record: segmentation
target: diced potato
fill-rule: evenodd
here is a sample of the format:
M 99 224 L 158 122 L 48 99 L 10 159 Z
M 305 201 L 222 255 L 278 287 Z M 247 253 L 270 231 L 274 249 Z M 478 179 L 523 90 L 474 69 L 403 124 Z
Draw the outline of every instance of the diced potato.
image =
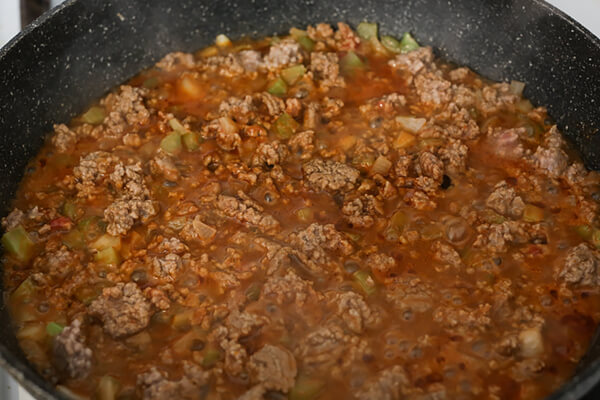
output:
M 90 244 L 90 247 L 94 249 L 100 251 L 112 247 L 118 250 L 121 248 L 121 237 L 116 237 L 108 234 L 104 234 Z
M 97 253 L 94 256 L 95 261 L 101 265 L 120 265 L 120 256 L 117 250 L 113 246 L 105 249 L 101 250 Z

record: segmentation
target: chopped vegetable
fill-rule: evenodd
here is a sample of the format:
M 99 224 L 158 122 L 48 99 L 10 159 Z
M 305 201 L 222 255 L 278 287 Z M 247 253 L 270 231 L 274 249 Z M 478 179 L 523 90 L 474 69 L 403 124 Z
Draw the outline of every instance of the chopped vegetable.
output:
M 513 80 L 513 81 L 510 82 L 510 91 L 514 94 L 520 96 L 521 96 L 525 87 L 525 83 L 518 81 Z
M 177 83 L 176 87 L 178 94 L 186 100 L 196 100 L 202 97 L 204 93 L 203 87 L 198 81 L 197 79 L 192 76 L 188 75 L 184 75 Z M 169 110 L 169 112 L 176 112 L 178 108 L 174 108 Z
M 515 108 L 519 111 L 523 113 L 527 113 L 533 110 L 533 106 L 531 102 L 526 99 L 522 99 L 515 103 Z
M 420 232 L 422 239 L 427 240 L 435 240 L 441 238 L 443 235 L 443 231 L 441 226 L 436 224 L 428 224 L 423 227 L 420 231 Z
M 314 217 L 314 211 L 312 208 L 308 207 L 304 207 L 296 211 L 296 214 L 299 220 L 304 223 L 307 223 L 312 221 Z
M 191 323 L 191 318 L 194 311 L 186 309 L 178 313 L 173 316 L 171 323 L 174 329 L 178 330 L 183 331 L 190 329 Z
M 357 142 L 357 137 L 351 134 L 350 134 L 342 136 L 337 143 L 341 149 L 345 152 L 347 152 L 354 147 Z
M 160 146 L 163 150 L 169 154 L 174 155 L 180 152 L 182 148 L 181 136 L 178 132 L 173 132 L 162 139 Z
M 160 83 L 160 81 L 158 77 L 150 77 L 143 82 L 143 86 L 148 89 L 153 89 L 157 87 Z
M 396 121 L 402 128 L 411 133 L 416 133 L 424 126 L 426 122 L 426 118 L 419 118 L 411 116 L 397 116 Z
M 289 400 L 311 400 L 316 399 L 325 386 L 325 382 L 320 379 L 311 377 L 304 375 L 299 375 L 296 380 L 294 387 L 290 391 L 288 397 Z
M 112 247 L 116 249 L 121 249 L 121 238 L 113 236 L 108 234 L 104 234 L 97 239 L 92 243 L 91 242 L 90 247 L 99 251 Z
M 21 262 L 26 262 L 33 256 L 34 244 L 23 226 L 20 225 L 15 228 L 7 232 L 2 236 L 1 243 L 7 251 L 9 253 Z
M 415 136 L 405 131 L 401 131 L 396 138 L 393 143 L 394 147 L 397 149 L 401 149 L 409 147 L 414 145 L 416 141 L 416 140 Z
M 400 42 L 401 48 L 401 52 L 403 53 L 407 53 L 416 50 L 420 48 L 420 46 L 412 36 L 409 32 L 405 32 Z
M 101 265 L 118 265 L 120 262 L 120 256 L 117 250 L 113 247 L 109 247 L 99 251 L 94 256 L 95 261 Z
M 90 241 L 94 240 L 105 232 L 106 225 L 104 221 L 100 217 L 96 216 L 92 216 L 82 219 L 78 224 L 78 228 L 81 232 L 86 240 Z
M 186 131 L 185 127 L 175 118 L 173 118 L 168 121 L 168 122 L 173 131 L 177 132 L 181 134 L 184 134 Z
M 359 153 L 352 159 L 352 163 L 355 167 L 368 170 L 373 164 L 375 160 L 375 155 L 372 153 Z
M 37 322 L 28 322 L 19 329 L 16 335 L 19 340 L 30 340 L 34 341 L 39 342 L 43 341 L 47 336 L 45 328 L 43 323 Z
M 402 51 L 402 45 L 400 41 L 393 37 L 391 36 L 386 35 L 382 36 L 380 40 L 382 45 L 388 50 L 394 53 L 401 53 Z
M 357 270 L 353 275 L 354 280 L 358 285 L 362 289 L 366 295 L 370 296 L 376 292 L 376 286 L 374 281 L 369 272 L 362 270 Z
M 220 48 L 225 48 L 231 46 L 232 44 L 231 40 L 225 35 L 224 34 L 220 34 L 216 37 L 215 42 L 215 44 Z
M 62 332 L 64 328 L 64 326 L 62 325 L 52 321 L 46 325 L 46 333 L 50 336 L 52 337 L 56 336 Z
M 201 141 L 199 136 L 198 133 L 194 132 L 189 132 L 182 135 L 182 140 L 185 147 L 188 151 L 193 151 L 197 150 L 200 146 Z
M 289 32 L 293 39 L 297 40 L 299 38 L 305 36 L 307 36 L 307 31 L 292 27 Z
M 280 77 L 268 84 L 267 91 L 271 94 L 277 96 L 282 96 L 286 94 L 287 90 L 287 85 L 285 81 Z
M 299 38 L 298 37 L 297 41 L 306 51 L 310 52 L 314 49 L 315 43 L 310 37 L 306 36 L 303 36 Z
M 600 249 L 600 229 L 594 229 L 591 239 L 592 244 L 597 248 Z
M 134 335 L 127 338 L 126 341 L 129 346 L 132 346 L 137 348 L 141 350 L 146 348 L 152 341 L 152 339 L 148 331 L 143 331 L 138 333 Z
M 202 360 L 202 366 L 205 368 L 211 368 L 218 362 L 221 357 L 221 353 L 218 349 L 214 348 L 207 348 L 204 353 L 204 356 Z
M 382 155 L 380 155 L 374 162 L 372 167 L 371 169 L 371 173 L 376 174 L 384 175 L 385 176 L 389 171 L 392 166 L 392 162 L 388 160 L 388 158 Z
M 355 52 L 350 51 L 340 59 L 340 67 L 343 74 L 348 76 L 355 75 L 356 71 L 361 70 L 365 68 L 365 64 Z
M 94 125 L 97 125 L 103 122 L 105 117 L 105 111 L 103 107 L 97 106 L 93 106 L 86 111 L 81 117 L 83 122 Z
M 523 214 L 523 220 L 526 222 L 539 222 L 543 220 L 544 218 L 544 210 L 536 206 L 529 204 L 528 203 L 525 207 Z
M 11 295 L 11 298 L 13 301 L 18 300 L 23 300 L 27 299 L 31 297 L 35 294 L 36 289 L 31 278 L 28 277 L 15 289 Z
M 101 378 L 96 391 L 96 400 L 114 400 L 116 399 L 121 386 L 119 381 L 115 378 L 109 375 L 105 375 Z
M 594 232 L 594 230 L 591 226 L 587 225 L 581 225 L 575 227 L 575 231 L 585 240 L 589 240 L 591 239 Z
M 377 25 L 376 23 L 360 22 L 356 30 L 359 37 L 365 40 L 370 40 L 373 38 L 377 38 L 378 30 Z
M 388 228 L 393 230 L 401 234 L 404 230 L 409 221 L 409 219 L 405 212 L 401 211 L 396 211 L 392 216 L 390 219 L 389 223 Z
M 250 301 L 252 302 L 256 301 L 260 298 L 261 288 L 260 284 L 256 283 L 252 283 L 246 290 L 245 293 L 246 298 Z
M 274 132 L 279 139 L 287 139 L 291 138 L 298 128 L 301 125 L 296 121 L 288 114 L 284 112 L 278 118 L 273 124 L 272 127 Z
M 227 117 L 222 117 L 218 119 L 221 128 L 225 133 L 230 134 L 237 133 L 238 129 L 237 125 L 231 118 Z
M 307 69 L 301 63 L 297 65 L 286 68 L 281 71 L 281 76 L 285 82 L 289 85 L 293 85 L 297 83 L 304 75 Z
M 62 210 L 63 214 L 67 217 L 74 221 L 77 218 L 78 214 L 78 208 L 76 204 L 72 202 L 68 201 L 64 203 Z

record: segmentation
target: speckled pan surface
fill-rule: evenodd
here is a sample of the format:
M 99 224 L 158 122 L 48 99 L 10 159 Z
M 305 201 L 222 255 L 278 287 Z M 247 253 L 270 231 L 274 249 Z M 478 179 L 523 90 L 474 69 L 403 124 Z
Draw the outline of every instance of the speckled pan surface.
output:
M 284 1 L 250 0 L 70 0 L 37 21 L 0 51 L 0 209 L 0 216 L 5 216 L 27 160 L 34 155 L 53 123 L 67 121 L 111 88 L 153 63 L 168 52 L 176 50 L 191 51 L 207 45 L 221 32 L 235 39 L 247 34 L 256 37 L 285 32 L 291 27 L 321 21 L 345 21 L 355 25 L 362 20 L 379 21 L 382 32 L 398 34 L 409 29 L 421 43 L 434 46 L 439 55 L 495 80 L 517 79 L 528 83 L 525 95 L 538 104 L 546 104 L 552 117 L 581 152 L 588 167 L 600 170 L 600 89 L 600 41 L 580 26 L 542 1 L 534 0 L 431 0 L 382 1 L 374 0 L 344 1 L 288 0 Z M 52 398 L 54 391 L 26 363 L 14 337 L 0 295 L 0 362 L 35 396 L 41 399 Z M 580 399 L 600 378 L 600 341 L 595 342 L 577 376 L 553 396 L 553 400 Z

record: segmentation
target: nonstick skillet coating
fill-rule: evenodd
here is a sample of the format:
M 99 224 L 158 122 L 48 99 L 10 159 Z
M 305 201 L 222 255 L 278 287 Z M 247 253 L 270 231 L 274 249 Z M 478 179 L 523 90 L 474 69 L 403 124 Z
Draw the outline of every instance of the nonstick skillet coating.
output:
M 525 93 L 535 104 L 546 105 L 551 116 L 579 151 L 589 169 L 600 169 L 600 87 L 600 41 L 574 21 L 541 0 L 425 0 L 385 1 L 371 0 L 334 1 L 300 0 L 270 1 L 262 0 L 70 0 L 37 20 L 0 51 L 0 210 L 0 215 L 5 216 L 10 210 L 10 203 L 27 162 L 40 148 L 53 123 L 65 122 L 85 109 L 88 104 L 173 50 L 192 51 L 210 44 L 218 33 L 224 33 L 234 39 L 247 35 L 257 37 L 287 32 L 291 26 L 303 27 L 310 23 L 346 21 L 354 26 L 363 20 L 379 22 L 381 33 L 397 34 L 410 30 L 421 44 L 433 46 L 439 56 L 472 69 L 493 80 L 519 80 L 527 83 Z M 58 396 L 51 385 L 43 380 L 28 364 L 19 348 L 0 295 L 0 361 L 36 398 L 45 399 Z M 596 340 L 582 363 L 576 376 L 550 398 L 554 400 L 581 399 L 600 379 L 600 340 Z

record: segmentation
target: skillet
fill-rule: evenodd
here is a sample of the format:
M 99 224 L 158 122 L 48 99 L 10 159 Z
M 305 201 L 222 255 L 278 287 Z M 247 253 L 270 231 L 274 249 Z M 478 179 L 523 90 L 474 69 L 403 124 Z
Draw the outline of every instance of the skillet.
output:
M 287 0 L 275 2 L 264 0 L 70 0 L 36 20 L 0 51 L 0 215 L 5 216 L 10 210 L 10 203 L 28 160 L 36 154 L 54 123 L 65 122 L 85 109 L 88 104 L 173 50 L 193 51 L 210 44 L 217 34 L 223 33 L 234 39 L 247 35 L 258 37 L 287 32 L 290 27 L 324 21 L 329 22 L 345 21 L 355 26 L 363 20 L 379 22 L 382 34 L 397 34 L 410 30 L 421 44 L 433 46 L 438 55 L 494 80 L 517 80 L 526 82 L 525 96 L 537 105 L 546 105 L 551 116 L 579 152 L 588 168 L 600 170 L 600 56 L 600 40 L 564 14 L 540 0 L 383 0 L 355 0 L 343 1 Z M 38 399 L 61 398 L 51 385 L 43 380 L 28 363 L 19 348 L 3 300 L 0 295 L 0 364 Z M 593 394 L 586 395 L 600 380 L 600 340 L 597 336 L 574 377 L 548 399 L 552 400 L 591 399 Z

